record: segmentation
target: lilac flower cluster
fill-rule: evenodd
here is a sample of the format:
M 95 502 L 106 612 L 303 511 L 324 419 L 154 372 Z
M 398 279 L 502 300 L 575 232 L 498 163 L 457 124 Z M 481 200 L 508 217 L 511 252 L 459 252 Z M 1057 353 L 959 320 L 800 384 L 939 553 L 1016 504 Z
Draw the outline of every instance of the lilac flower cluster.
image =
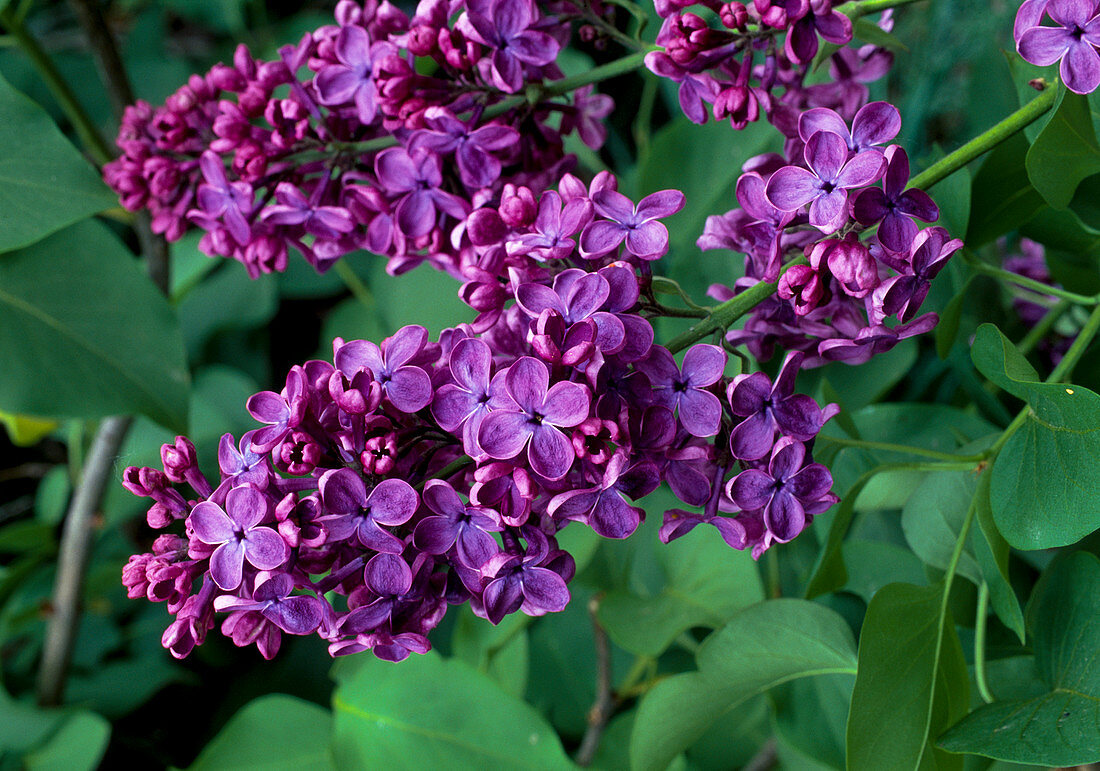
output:
M 230 65 L 218 64 L 203 76 L 195 75 L 159 109 L 141 101 L 127 110 L 117 142 L 124 155 L 105 167 L 105 178 L 129 210 L 149 209 L 155 231 L 175 241 L 192 225 L 203 229 L 202 250 L 243 262 L 251 276 L 284 269 L 292 248 L 322 272 L 343 254 L 362 248 L 389 257 L 389 271 L 397 274 L 426 260 L 460 278 L 471 248 L 463 233 L 466 215 L 483 204 L 539 195 L 576 161 L 563 151 L 563 136 L 574 131 L 594 149 L 603 143 L 607 130 L 599 123 L 612 109 L 611 98 L 581 87 L 569 101 L 509 96 L 563 77 L 555 62 L 575 23 L 598 17 L 590 3 L 546 6 L 527 0 L 421 1 L 411 19 L 387 0 L 339 1 L 334 25 L 325 26 L 282 49 L 278 61 L 257 61 L 240 45 Z
M 884 76 L 893 61 L 889 51 L 872 45 L 841 48 L 829 57 L 829 81 L 811 85 L 804 83 L 822 43 L 844 46 L 852 40 L 852 19 L 835 9 L 833 0 L 753 0 L 747 3 L 712 0 L 658 0 L 657 9 L 664 21 L 655 43 L 663 49 L 648 54 L 645 65 L 654 73 L 678 83 L 680 106 L 691 121 L 704 124 L 708 118 L 708 104 L 716 120 L 728 119 L 736 130 L 764 116 L 782 130 L 795 124 L 801 111 L 815 107 L 832 108 L 849 120 L 868 99 L 867 84 Z M 703 17 L 686 9 L 703 5 L 705 12 L 722 26 L 713 28 Z M 880 19 L 879 26 L 888 32 L 894 24 L 889 10 Z
M 162 639 L 175 656 L 185 656 L 226 613 L 221 630 L 239 645 L 256 644 L 263 655 L 274 656 L 283 634 L 320 634 L 334 656 L 371 649 L 382 659 L 395 660 L 429 649 L 428 635 L 451 605 L 465 603 L 493 624 L 517 610 L 535 616 L 564 609 L 576 565 L 555 539 L 562 526 L 579 521 L 606 538 L 628 538 L 646 515 L 636 502 L 665 481 L 690 510 L 667 512 L 660 536 L 669 541 L 702 522 L 714 525 L 730 545 L 759 555 L 772 544 L 789 541 L 833 501 L 831 475 L 809 455 L 814 437 L 835 410 L 792 392 L 802 354 L 791 354 L 773 385 L 764 373 L 725 378 L 727 354 L 716 345 L 695 344 L 678 364 L 669 350 L 653 343 L 648 265 L 667 250 L 668 233 L 661 221 L 684 205 L 679 191 L 658 191 L 635 204 L 618 192 L 615 177 L 602 173 L 588 188 L 570 175 L 541 197 L 522 225 L 509 207 L 483 208 L 468 226 L 485 279 L 468 291 L 486 299 L 476 323 L 447 330 L 433 343 L 423 327 L 407 326 L 382 343 L 335 340 L 333 362 L 310 361 L 289 371 L 283 390 L 252 395 L 247 409 L 262 425 L 239 439 L 224 435 L 218 452 L 219 478 L 216 486 L 200 473 L 194 447 L 182 436 L 162 450 L 163 469 L 129 468 L 124 483 L 131 492 L 153 499 L 147 518 L 152 527 L 176 532 L 157 537 L 151 552 L 133 557 L 122 574 L 130 596 L 165 602 L 176 617 Z
M 699 247 L 732 249 L 746 254 L 745 275 L 734 288 L 712 286 L 711 295 L 723 301 L 756 282 L 779 280 L 777 294 L 755 308 L 743 329 L 731 331 L 727 339 L 734 344 L 744 344 L 759 361 L 772 357 L 775 346 L 805 353 L 802 367 L 815 367 L 831 361 L 861 362 L 890 349 L 902 339 L 929 331 L 939 321 L 936 313 L 917 315 L 935 276 L 963 243 L 939 227 L 920 229 L 916 221 L 932 222 L 938 218 L 938 208 L 925 192 L 909 187 L 908 156 L 899 145 L 886 145 L 901 129 L 900 113 L 887 102 L 874 102 L 861 107 L 849 126 L 836 111 L 814 107 L 800 115 L 795 133 L 787 137 L 784 157 L 772 154 L 749 160 L 735 190 L 741 208 L 708 219 Z
M 1014 26 L 1014 36 L 1018 53 L 1027 61 L 1038 66 L 1047 66 L 1058 62 L 1060 77 L 1068 89 L 1079 94 L 1092 93 L 1100 84 L 1100 4 L 1095 0 L 1024 0 L 1017 13 Z M 1053 21 L 1052 25 L 1042 25 L 1044 16 Z

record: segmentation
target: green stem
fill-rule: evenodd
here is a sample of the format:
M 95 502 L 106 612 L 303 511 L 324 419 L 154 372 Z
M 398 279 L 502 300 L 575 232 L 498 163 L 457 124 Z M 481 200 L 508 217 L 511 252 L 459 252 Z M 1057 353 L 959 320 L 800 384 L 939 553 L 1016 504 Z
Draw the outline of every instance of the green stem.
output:
M 963 256 L 965 262 L 977 272 L 993 277 L 1042 294 L 1057 297 L 1078 305 L 1093 306 L 1100 304 L 1100 296 L 1094 295 L 1084 295 L 1068 291 L 1021 275 L 1007 270 L 986 264 L 969 252 L 964 251 Z
M 1048 84 L 1040 95 L 992 127 L 935 163 L 910 181 L 909 187 L 927 190 L 953 173 L 1008 139 L 1039 118 L 1051 109 L 1057 101 L 1059 90 L 1054 84 Z
M 985 643 L 989 601 L 989 588 L 986 582 L 982 581 L 979 588 L 978 600 L 975 621 L 974 652 L 974 669 L 976 684 L 981 698 L 987 703 L 992 703 L 994 699 L 987 684 L 985 668 Z
M 432 478 L 436 479 L 445 480 L 451 476 L 462 470 L 474 462 L 470 457 L 464 455 L 450 463 L 434 475 Z M 424 486 L 428 480 L 424 480 L 413 487 L 418 492 L 422 491 Z
M 661 50 L 655 46 L 646 45 L 645 49 L 576 75 L 559 80 L 553 81 L 538 90 L 539 98 L 544 99 L 567 94 L 581 87 L 624 75 L 641 68 L 644 64 L 645 56 L 652 51 Z
M 354 271 L 345 259 L 336 262 L 333 269 L 359 303 L 369 310 L 374 311 L 377 307 L 370 289 Z
M 760 282 L 718 306 L 705 318 L 683 333 L 673 338 L 666 346 L 674 354 L 702 339 L 713 332 L 726 329 L 743 315 L 772 295 L 778 286 L 778 280 L 774 282 Z M 802 256 L 785 266 L 783 272 L 796 265 L 806 264 L 807 260 Z
M 860 2 L 849 2 L 837 7 L 836 10 L 854 19 L 867 15 L 880 12 L 885 10 L 910 4 L 921 0 L 863 0 Z
M 947 453 L 911 446 L 869 441 L 841 438 L 823 434 L 819 434 L 817 440 L 841 446 L 900 453 L 905 454 L 952 462 L 977 463 L 985 458 L 985 454 L 961 455 Z
M 59 106 L 71 123 L 85 149 L 98 165 L 102 165 L 113 159 L 109 147 L 65 80 L 60 73 L 52 60 L 23 24 L 22 20 L 8 10 L 0 11 L 0 22 L 17 42 L 53 95 Z
M 1051 308 L 1027 334 L 1018 345 L 1020 352 L 1026 355 L 1048 334 L 1053 326 L 1074 304 L 1068 300 L 1063 299 Z
M 655 660 L 647 656 L 638 655 L 635 658 L 630 669 L 619 686 L 616 691 L 620 696 L 624 693 L 635 687 L 655 664 Z

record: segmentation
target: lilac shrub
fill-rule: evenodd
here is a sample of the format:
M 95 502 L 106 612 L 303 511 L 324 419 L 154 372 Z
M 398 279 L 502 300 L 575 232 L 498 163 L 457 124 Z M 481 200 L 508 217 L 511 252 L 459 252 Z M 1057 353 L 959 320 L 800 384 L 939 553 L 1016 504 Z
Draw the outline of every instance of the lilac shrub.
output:
M 670 188 L 631 201 L 608 171 L 582 181 L 562 145 L 568 131 L 598 149 L 612 103 L 584 82 L 565 83 L 555 61 L 575 25 L 588 40 L 610 33 L 597 5 L 506 0 L 420 3 L 411 18 L 388 3 L 340 1 L 335 20 L 265 63 L 239 48 L 232 63 L 195 77 L 160 109 L 141 103 L 129 109 L 118 143 L 125 153 L 104 172 L 129 209 L 148 208 L 157 230 L 173 240 L 197 225 L 205 252 L 239 260 L 252 276 L 284 269 L 292 248 L 322 271 L 346 253 L 363 249 L 384 256 L 394 274 L 426 261 L 461 281 L 458 294 L 477 316 L 430 339 L 425 328 L 411 324 L 381 342 L 335 339 L 332 359 L 293 366 L 281 390 L 256 393 L 246 406 L 261 428 L 220 441 L 217 481 L 200 473 L 195 449 L 184 436 L 162 450 L 163 469 L 129 468 L 126 489 L 151 501 L 147 524 L 165 533 L 123 569 L 128 595 L 165 603 L 175 618 L 162 639 L 174 656 L 185 657 L 225 615 L 221 632 L 271 658 L 285 635 L 319 634 L 334 656 L 366 651 L 393 662 L 430 649 L 429 635 L 452 605 L 464 604 L 494 624 L 516 611 L 536 616 L 564 609 L 576 566 L 556 535 L 576 522 L 607 538 L 629 538 L 647 514 L 637 503 L 664 482 L 685 506 L 665 512 L 659 538 L 667 543 L 701 524 L 713 525 L 728 544 L 758 557 L 775 544 L 789 542 L 836 501 L 829 469 L 813 460 L 814 439 L 838 408 L 794 391 L 798 371 L 834 360 L 858 363 L 936 325 L 935 313 L 918 314 L 931 280 L 962 243 L 931 223 L 939 214 L 928 195 L 909 186 L 909 159 L 893 141 L 902 123 L 896 107 L 869 100 L 865 83 L 883 74 L 890 56 L 873 46 L 833 53 L 828 83 L 801 85 L 822 40 L 842 45 L 851 38 L 851 22 L 829 0 L 708 4 L 726 28 L 712 29 L 680 3 L 659 3 L 664 25 L 645 64 L 678 82 L 685 112 L 700 123 L 703 102 L 737 127 L 763 113 L 786 137 L 784 153 L 751 159 L 736 187 L 739 209 L 709 219 L 698 246 L 745 253 L 745 278 L 711 293 L 724 302 L 761 283 L 775 290 L 717 345 L 690 340 L 667 348 L 657 343 L 650 319 L 665 312 L 654 293 L 652 266 L 670 249 L 666 218 L 683 209 L 684 193 Z M 763 362 L 779 347 L 786 354 L 774 381 L 763 370 L 727 376 L 728 353 L 739 345 Z

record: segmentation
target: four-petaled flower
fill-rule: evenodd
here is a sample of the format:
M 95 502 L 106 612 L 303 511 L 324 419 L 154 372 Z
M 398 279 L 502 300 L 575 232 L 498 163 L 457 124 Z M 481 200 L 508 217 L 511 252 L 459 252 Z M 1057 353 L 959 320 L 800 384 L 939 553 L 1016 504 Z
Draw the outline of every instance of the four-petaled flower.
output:
M 669 236 L 667 228 L 656 219 L 670 216 L 680 211 L 685 203 L 684 194 L 678 190 L 663 190 L 646 196 L 636 206 L 625 196 L 615 190 L 605 189 L 592 194 L 592 201 L 596 212 L 606 219 L 597 219 L 586 226 L 580 236 L 580 248 L 583 255 L 592 258 L 607 254 L 625 241 L 627 252 L 641 259 L 656 260 L 668 251 Z
M 249 485 L 243 485 L 228 491 L 224 508 L 210 501 L 202 501 L 195 506 L 190 515 L 189 522 L 198 540 L 205 544 L 216 547 L 210 557 L 210 576 L 222 590 L 231 591 L 241 585 L 245 560 L 258 570 L 275 570 L 284 564 L 290 553 L 290 548 L 276 531 L 262 524 L 270 513 L 270 506 L 265 495 Z
M 768 200 L 781 211 L 795 212 L 810 203 L 809 222 L 827 236 L 839 230 L 848 219 L 848 190 L 868 186 L 881 176 L 885 162 L 882 153 L 874 149 L 861 151 L 850 158 L 844 138 L 829 131 L 818 131 L 809 138 L 803 155 L 809 169 L 798 166 L 786 166 L 774 172 L 767 184 L 766 193 Z
M 508 369 L 504 379 L 504 386 L 511 403 L 489 413 L 482 422 L 478 437 L 482 449 L 491 457 L 503 460 L 515 457 L 526 447 L 528 461 L 535 472 L 548 479 L 559 479 L 567 473 L 576 457 L 570 439 L 559 429 L 577 426 L 589 415 L 590 395 L 586 386 L 566 380 L 549 386 L 549 374 L 544 363 L 532 357 L 521 357 Z

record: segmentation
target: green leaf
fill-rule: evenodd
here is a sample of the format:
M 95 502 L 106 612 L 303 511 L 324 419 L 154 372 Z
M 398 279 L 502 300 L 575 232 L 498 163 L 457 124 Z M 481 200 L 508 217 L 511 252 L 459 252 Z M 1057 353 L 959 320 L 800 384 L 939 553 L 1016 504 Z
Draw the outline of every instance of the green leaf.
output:
M 1038 669 L 1049 690 L 1035 697 L 1001 701 L 980 707 L 948 731 L 937 744 L 950 752 L 977 754 L 1008 761 L 1058 767 L 1089 764 L 1100 758 L 1100 670 L 1096 666 L 1096 652 L 1100 645 L 1100 559 L 1086 552 L 1075 552 L 1053 562 L 1036 586 L 1029 607 L 1029 622 Z
M 841 503 L 821 517 L 829 526 L 825 545 L 805 593 L 808 598 L 840 589 L 848 580 L 842 552 L 842 543 L 856 511 L 902 508 L 920 484 L 925 474 L 911 470 L 875 471 L 882 465 L 915 461 L 916 457 L 900 453 L 844 447 L 830 464 L 836 489 L 841 496 Z M 852 415 L 861 440 L 894 443 L 902 436 L 906 445 L 944 452 L 957 452 L 960 445 L 991 433 L 996 427 L 981 418 L 954 408 L 941 405 L 899 403 L 870 405 Z M 819 436 L 815 452 L 829 448 L 828 437 L 840 433 L 829 423 Z
M 15 700 L 0 686 L 0 714 L 3 718 L 0 722 L 0 758 L 13 754 L 21 754 L 43 741 L 65 721 L 66 717 L 63 711 L 38 707 L 33 704 Z
M 1022 644 L 1025 640 L 1024 620 L 1019 601 L 1011 585 L 1008 570 L 1010 547 L 998 530 L 994 521 L 990 501 L 991 473 L 983 473 L 979 478 L 976 493 L 976 512 L 980 535 L 972 531 L 970 536 L 974 554 L 981 568 L 982 574 L 989 587 L 991 604 L 997 616 L 1005 626 L 1016 634 Z
M 472 320 L 476 313 L 458 298 L 458 294 L 461 284 L 448 274 L 436 270 L 426 264 L 408 273 L 395 277 L 386 273 L 385 260 L 372 256 L 369 285 L 379 311 L 387 326 L 387 335 L 391 335 L 405 325 L 418 324 L 427 328 L 432 339 L 437 339 L 441 330 Z
M 683 537 L 656 550 L 656 558 L 663 580 L 657 593 L 643 593 L 642 588 L 610 591 L 600 603 L 598 617 L 611 639 L 622 648 L 638 655 L 655 657 L 661 654 L 679 634 L 695 626 L 719 627 L 737 611 L 763 599 L 763 593 L 755 563 L 748 553 L 732 550 L 713 527 L 698 527 Z M 644 500 L 650 518 L 659 523 L 663 511 L 676 505 L 665 489 Z
M 917 344 L 915 339 L 906 339 L 887 352 L 876 356 L 862 365 L 854 366 L 841 362 L 834 362 L 818 369 L 811 370 L 800 377 L 800 386 L 812 392 L 818 378 L 825 379 L 844 396 L 845 406 L 851 410 L 857 410 L 879 400 L 898 383 L 904 379 L 917 360 Z
M 90 219 L 0 259 L 0 408 L 43 417 L 95 418 L 118 413 L 142 413 L 180 433 L 187 429 L 188 379 L 178 324 L 165 299 L 159 294 L 127 249 L 102 225 Z
M 0 172 L 0 252 L 21 248 L 78 221 L 118 204 L 117 198 L 103 183 L 96 172 L 62 134 L 42 109 L 0 77 Z
M 942 582 L 933 586 L 919 587 L 901 583 L 888 585 L 878 592 L 869 605 L 860 634 L 859 663 L 847 728 L 847 768 L 853 771 L 868 769 L 917 769 L 929 761 L 921 759 L 928 748 L 930 726 L 959 712 L 959 693 L 952 680 L 966 684 L 965 662 L 960 676 L 958 671 L 961 654 L 954 627 L 942 614 L 945 587 Z M 961 700 L 965 712 L 965 694 Z
M 1066 252 L 1088 259 L 1094 260 L 1100 257 L 1100 231 L 1088 226 L 1073 210 L 1055 210 L 1045 207 L 1019 227 L 1021 234 L 1048 247 L 1048 263 L 1051 251 Z
M 776 706 L 773 723 L 778 744 L 778 754 L 785 767 L 801 769 L 843 769 L 845 762 L 845 727 L 854 681 L 854 675 L 829 675 L 795 680 L 773 691 Z
M 367 655 L 343 660 L 334 672 L 339 684 L 333 698 L 335 718 L 334 751 L 339 768 L 497 768 L 572 769 L 553 730 L 532 707 L 501 690 L 491 679 L 458 660 L 444 660 L 434 651 L 422 656 L 415 655 L 397 665 Z
M 495 626 L 473 614 L 468 607 L 461 608 L 452 636 L 452 650 L 454 658 L 459 659 L 493 678 L 504 690 L 513 695 L 522 698 L 526 688 L 528 673 L 528 643 L 526 628 L 533 618 L 522 614 L 512 614 L 504 618 L 501 623 Z
M 964 167 L 950 175 L 936 186 L 932 195 L 940 210 L 940 218 L 937 224 L 943 226 L 952 234 L 965 234 L 968 228 L 970 216 L 972 188 L 972 176 L 968 167 Z
M 897 53 L 909 51 L 907 47 L 894 35 L 884 30 L 875 23 L 865 18 L 857 18 L 853 23 L 853 38 Z
M 1095 461 L 1100 455 L 1100 396 L 1081 386 L 1041 382 L 1036 372 L 1010 341 L 994 326 L 987 324 L 979 328 L 970 356 L 983 374 L 1006 391 L 1028 402 L 1030 408 L 1024 425 L 1014 433 L 1001 450 L 993 465 L 990 498 L 994 521 L 1010 545 L 1023 549 L 1051 548 L 1071 544 L 1100 527 L 1100 468 Z
M 66 769 L 70 771 L 92 771 L 98 767 L 103 754 L 106 750 L 111 732 L 111 725 L 106 719 L 92 712 L 78 711 L 71 715 L 48 741 L 23 758 L 24 767 L 29 771 L 51 771 L 55 769 Z
M 945 471 L 926 474 L 920 486 L 910 497 L 902 513 L 902 525 L 906 539 L 915 554 L 925 563 L 944 571 L 950 562 L 955 545 L 966 518 L 976 487 L 976 479 L 971 471 Z M 972 554 L 964 548 L 956 570 L 977 585 L 982 582 L 981 570 Z
M 963 307 L 970 302 L 969 289 L 974 277 L 973 276 L 966 281 L 962 287 L 949 302 L 941 314 L 939 323 L 934 331 L 937 354 L 941 360 L 947 359 L 958 335 Z
M 254 699 L 240 709 L 205 748 L 191 767 L 190 771 L 212 770 L 225 771 L 327 771 L 336 768 L 330 747 L 334 719 L 328 709 L 296 697 L 282 694 L 271 694 Z
M 675 756 L 695 742 L 715 720 L 750 697 L 795 678 L 826 674 L 853 674 L 855 663 L 855 647 L 850 628 L 839 614 L 816 603 L 792 598 L 765 601 L 742 611 L 704 641 L 696 656 L 698 671 L 675 675 L 660 682 L 646 694 L 640 705 L 631 743 L 631 760 L 634 771 L 663 770 Z
M 919 585 L 928 582 L 920 559 L 910 550 L 888 542 L 852 538 L 844 542 L 842 549 L 848 576 L 848 581 L 844 588 L 861 597 L 867 604 L 879 590 L 888 584 L 901 582 Z
M 1021 134 L 1016 134 L 993 150 L 974 177 L 971 212 L 965 241 L 968 247 L 974 249 L 1018 227 L 1048 205 L 1029 180 L 1025 166 L 1025 158 L 1029 148 L 1026 138 Z
M 178 312 L 187 352 L 194 359 L 200 359 L 206 345 L 215 334 L 228 330 L 257 328 L 265 325 L 274 315 L 278 305 L 277 280 L 276 275 L 268 274 L 250 280 L 242 265 L 226 261 L 183 296 L 178 305 Z
M 1060 102 L 1050 119 L 1033 143 L 1025 158 L 1028 177 L 1036 190 L 1054 209 L 1063 209 L 1069 206 L 1078 185 L 1083 179 L 1100 170 L 1100 154 L 1087 100 L 1085 96 L 1063 90 Z

